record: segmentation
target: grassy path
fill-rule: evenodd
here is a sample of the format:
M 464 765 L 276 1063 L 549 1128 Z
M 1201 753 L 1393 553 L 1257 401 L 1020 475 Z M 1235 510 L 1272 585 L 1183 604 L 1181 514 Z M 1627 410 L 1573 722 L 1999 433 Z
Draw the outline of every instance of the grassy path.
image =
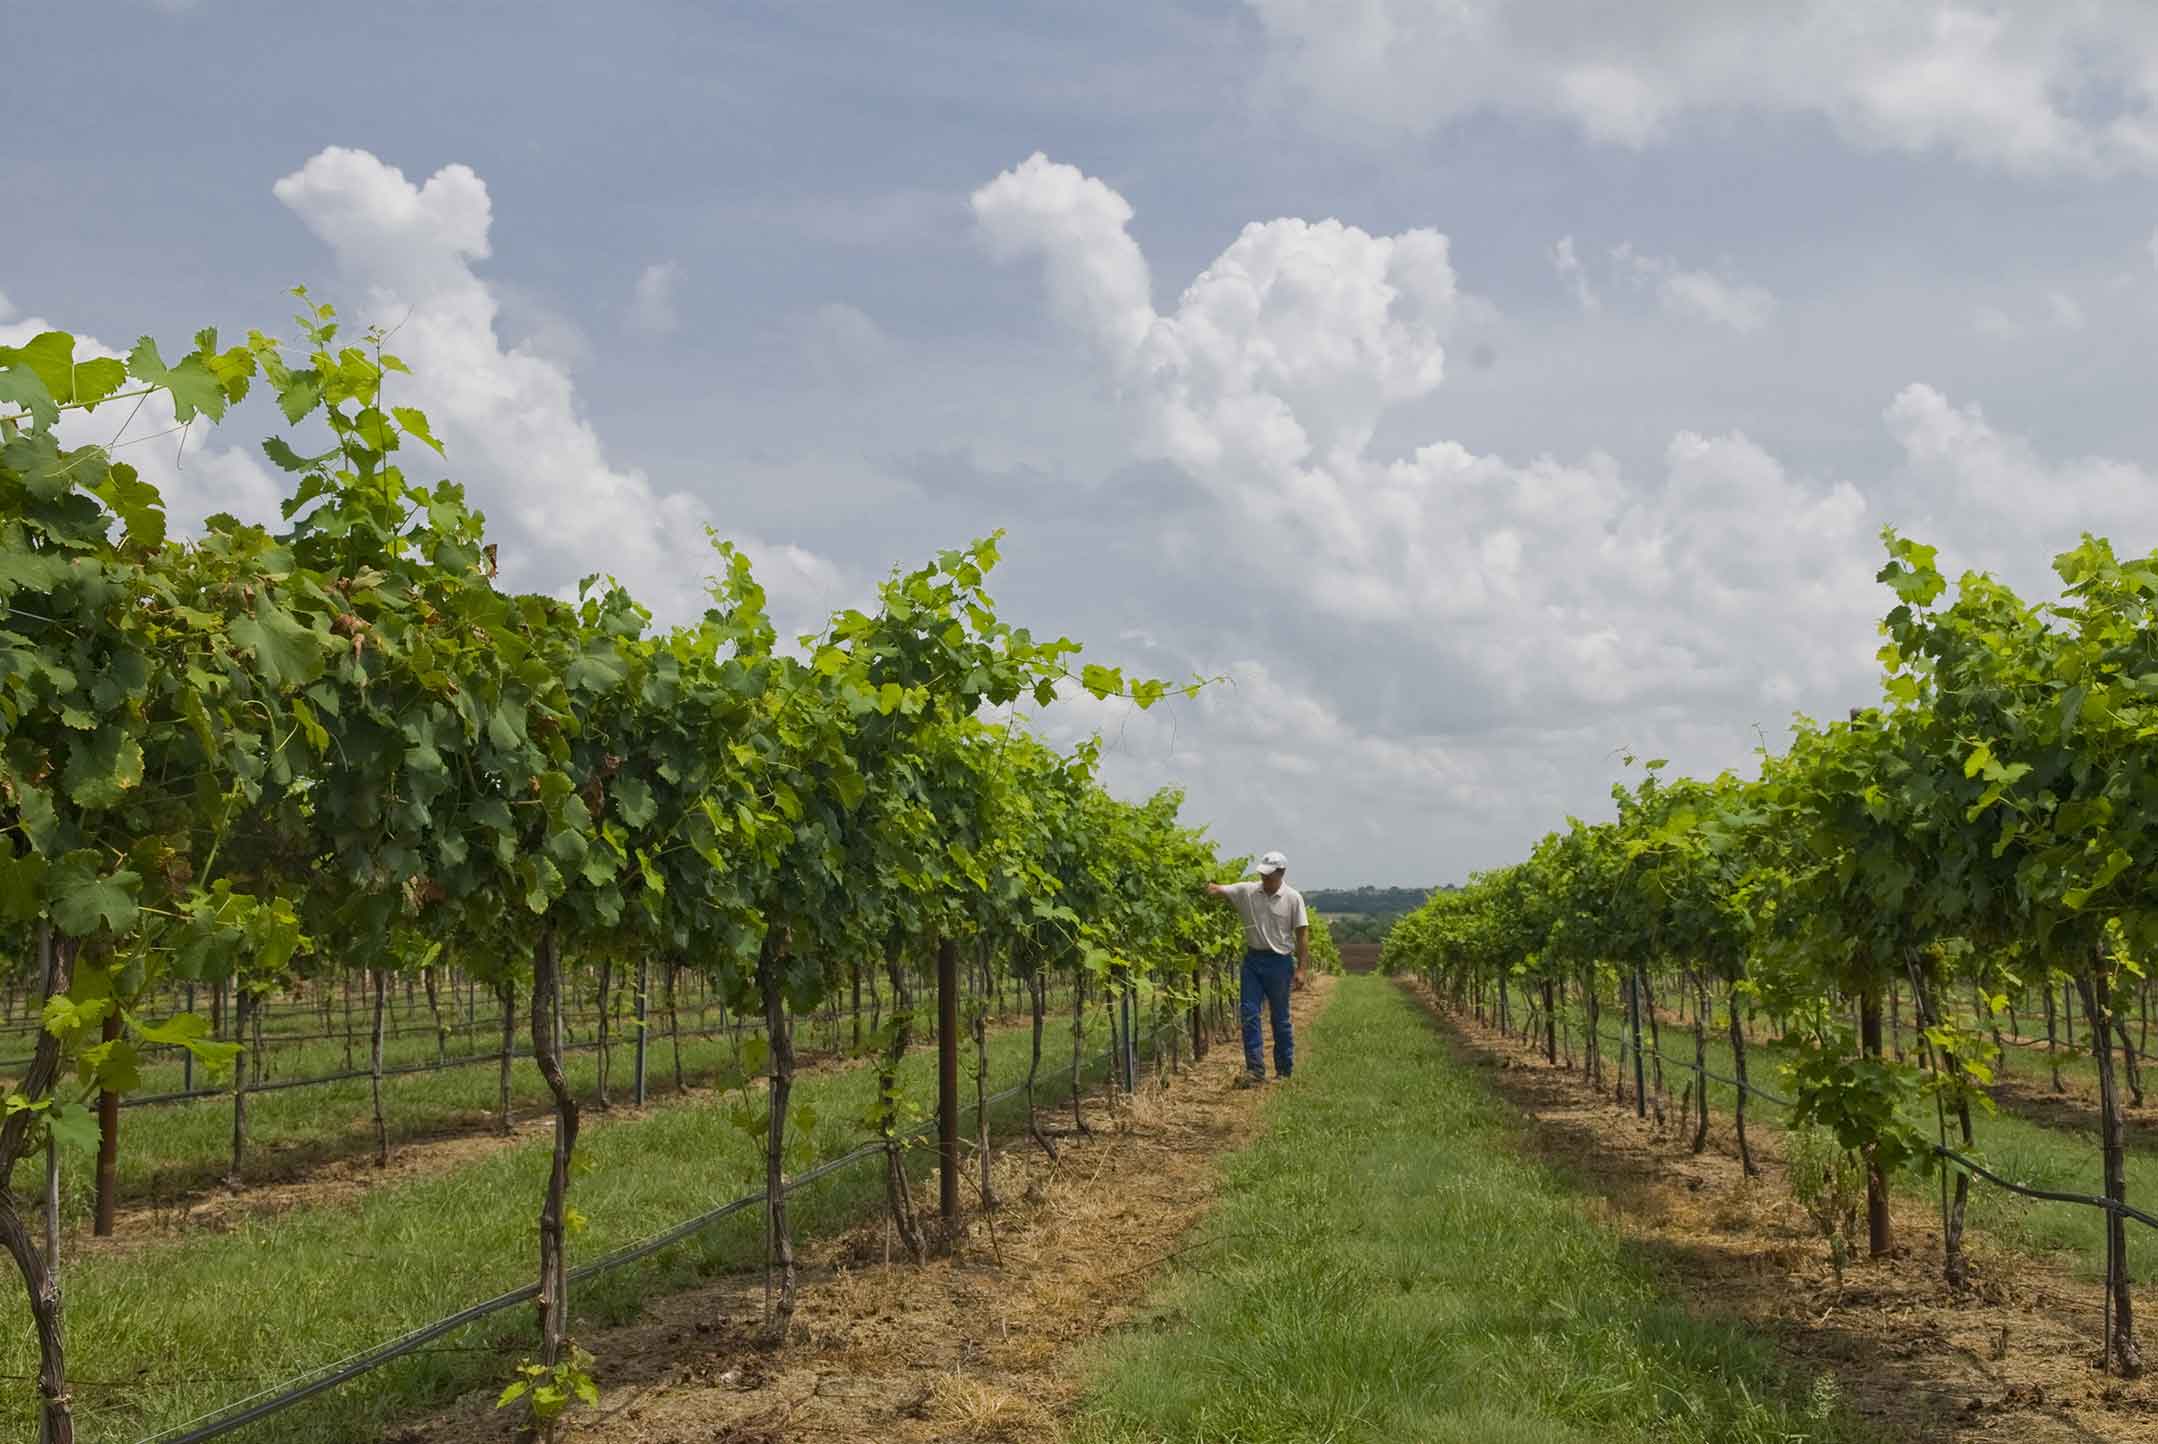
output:
M 1206 1262 L 1174 1271 L 1152 1300 L 1159 1327 L 1128 1330 L 1105 1345 L 1075 1437 L 1085 1444 L 1417 1441 L 1421 1444 L 1612 1444 L 1616 1441 L 1776 1444 L 1865 1438 L 1827 1409 L 1808 1408 L 1803 1381 L 1784 1378 L 1768 1346 L 1733 1329 L 1694 1320 L 1664 1298 L 1611 1231 L 1588 1220 L 1578 1197 L 1513 1149 L 1514 1116 L 1447 1054 L 1435 1030 L 1406 993 L 1381 977 L 1349 976 L 1310 1031 L 1296 1080 L 1266 1100 L 1271 1126 L 1255 1145 L 1229 1158 L 1223 1200 L 1188 1253 Z

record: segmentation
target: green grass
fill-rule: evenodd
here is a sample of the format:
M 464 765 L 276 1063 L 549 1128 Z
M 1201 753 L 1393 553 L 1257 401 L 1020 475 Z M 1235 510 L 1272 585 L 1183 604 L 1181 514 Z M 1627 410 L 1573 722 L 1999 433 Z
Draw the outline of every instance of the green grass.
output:
M 246 1220 L 230 1232 L 63 1259 L 70 1364 L 84 1444 L 124 1444 L 530 1280 L 536 1267 L 536 1219 L 547 1170 L 548 1144 L 539 1139 L 435 1176 L 383 1187 L 352 1203 Z M 705 1098 L 597 1127 L 579 1138 L 582 1164 L 569 1200 L 590 1222 L 570 1243 L 573 1267 L 762 1185 L 762 1145 L 728 1120 L 725 1102 Z M 395 1417 L 480 1385 L 499 1385 L 533 1336 L 529 1310 L 521 1308 L 442 1340 L 434 1349 L 234 1436 L 245 1444 L 351 1444 L 376 1439 Z M 634 1319 L 643 1298 L 725 1271 L 759 1266 L 763 1256 L 761 1212 L 751 1208 L 684 1244 L 575 1290 L 576 1327 L 587 1329 Z M 859 1067 L 800 1079 L 795 1100 L 815 1110 L 811 1152 L 828 1158 L 862 1141 L 875 1073 Z M 0 1305 L 0 1437 L 28 1437 L 34 1350 L 19 1286 L 10 1282 Z M 790 1206 L 798 1236 L 811 1236 L 847 1223 L 882 1202 L 881 1172 L 873 1163 L 845 1170 L 795 1195 Z M 992 1035 L 990 1090 L 1023 1078 L 1029 1041 L 1024 1028 Z M 1069 1018 L 1049 1023 L 1041 1096 L 1062 1098 L 1070 1051 Z M 904 1062 L 902 1084 L 919 1115 L 934 1096 L 933 1057 L 919 1049 Z M 1087 1054 L 1097 1059 L 1106 1039 L 1095 1009 Z M 1007 1123 L 1024 1107 L 1015 1099 L 996 1114 Z
M 1767 1344 L 1730 1327 L 1697 1320 L 1660 1294 L 1650 1270 L 1584 1213 L 1580 1196 L 1515 1152 L 1516 1117 L 1450 1056 L 1414 1001 L 1383 977 L 1347 976 L 1311 1029 L 1295 1081 L 1266 1098 L 1267 1132 L 1227 1162 L 1223 1201 L 1150 1303 L 1151 1320 L 1102 1346 L 1076 1437 L 1085 1444 L 1288 1444 L 1417 1441 L 1421 1444 L 1610 1444 L 1621 1441 L 1759 1444 L 1857 1438 L 1824 1391 L 1810 1407 L 1801 1381 L 1784 1377 Z

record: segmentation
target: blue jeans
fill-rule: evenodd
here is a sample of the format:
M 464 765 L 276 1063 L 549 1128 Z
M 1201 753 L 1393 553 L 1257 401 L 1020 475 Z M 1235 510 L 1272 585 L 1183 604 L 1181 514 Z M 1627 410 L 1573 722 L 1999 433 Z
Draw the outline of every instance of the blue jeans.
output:
M 1290 1077 L 1293 1066 L 1293 1040 L 1289 1004 L 1295 960 L 1291 955 L 1250 950 L 1245 954 L 1241 972 L 1240 1016 L 1247 1071 L 1262 1078 L 1265 1072 L 1262 1048 L 1261 1005 L 1262 997 L 1269 1010 L 1273 1037 L 1275 1073 L 1280 1077 Z

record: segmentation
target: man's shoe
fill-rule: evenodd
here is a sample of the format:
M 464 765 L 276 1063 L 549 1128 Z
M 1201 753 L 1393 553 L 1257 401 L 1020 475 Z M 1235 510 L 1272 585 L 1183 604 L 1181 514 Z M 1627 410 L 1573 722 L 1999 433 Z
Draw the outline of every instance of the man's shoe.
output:
M 1240 1089 L 1248 1089 L 1263 1086 L 1267 1081 L 1264 1074 L 1247 1071 L 1239 1073 L 1237 1080 L 1233 1086 Z

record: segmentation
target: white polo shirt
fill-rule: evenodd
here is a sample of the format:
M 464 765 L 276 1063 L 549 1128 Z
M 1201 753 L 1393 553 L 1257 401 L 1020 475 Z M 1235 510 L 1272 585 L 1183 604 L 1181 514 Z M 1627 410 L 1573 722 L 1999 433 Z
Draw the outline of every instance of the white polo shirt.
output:
M 1224 892 L 1242 917 L 1248 947 L 1253 950 L 1294 956 L 1296 949 L 1296 930 L 1309 925 L 1304 899 L 1298 891 L 1285 883 L 1270 896 L 1259 881 L 1243 881 L 1224 886 Z

